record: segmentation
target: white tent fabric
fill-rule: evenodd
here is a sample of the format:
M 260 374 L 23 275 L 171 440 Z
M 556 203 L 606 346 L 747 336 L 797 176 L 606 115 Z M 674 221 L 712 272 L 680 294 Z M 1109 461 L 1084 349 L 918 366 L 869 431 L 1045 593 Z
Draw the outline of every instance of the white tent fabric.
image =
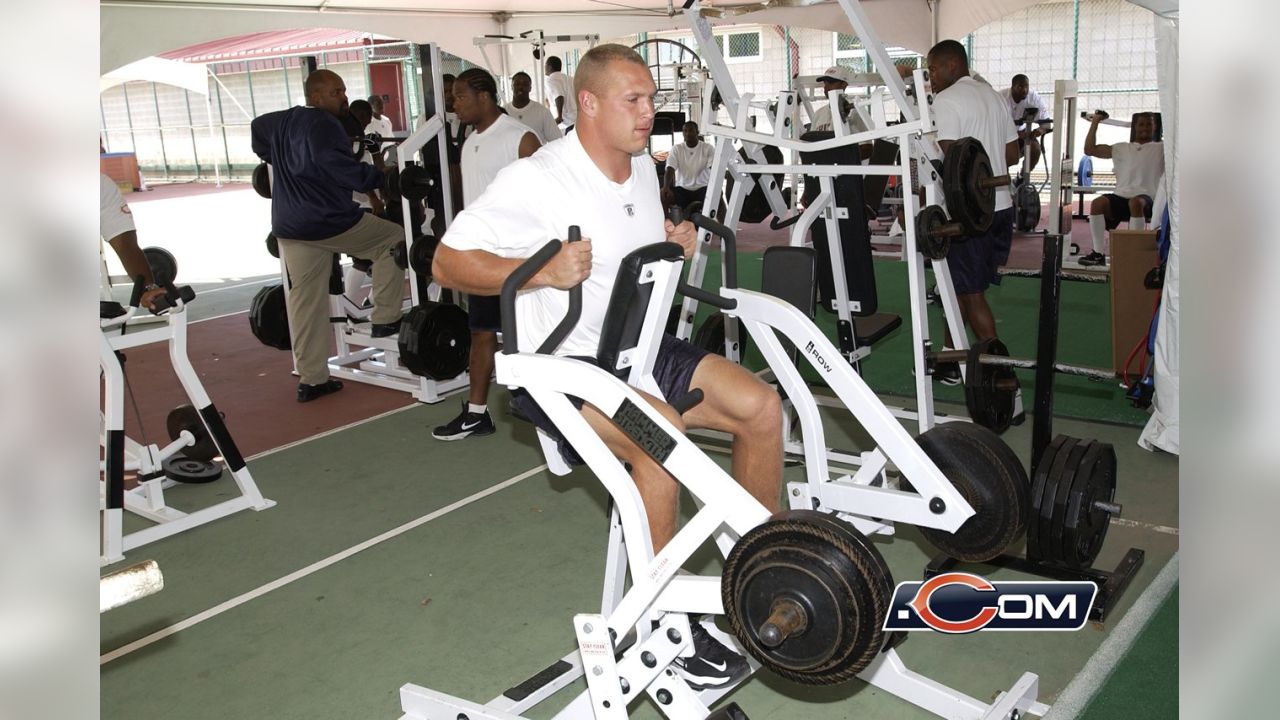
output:
M 147 57 L 102 75 L 100 79 L 100 92 L 131 81 L 148 81 L 177 86 L 201 95 L 208 95 L 207 71 L 205 65 L 194 65 L 178 61 L 154 57 Z
M 1176 454 L 1180 452 L 1180 358 L 1179 354 L 1180 308 L 1180 215 L 1178 184 L 1178 25 L 1177 20 L 1158 16 L 1155 20 L 1158 57 L 1158 75 L 1165 145 L 1165 191 L 1171 223 L 1170 244 L 1153 359 L 1156 392 L 1152 414 L 1138 442 L 1141 447 L 1150 450 L 1158 448 Z

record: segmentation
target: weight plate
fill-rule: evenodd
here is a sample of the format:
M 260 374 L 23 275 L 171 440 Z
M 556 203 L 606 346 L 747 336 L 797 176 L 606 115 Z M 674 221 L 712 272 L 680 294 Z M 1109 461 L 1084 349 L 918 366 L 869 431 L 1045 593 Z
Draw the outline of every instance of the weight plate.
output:
M 392 248 L 391 252 L 393 260 L 397 267 L 405 271 L 409 265 L 408 249 L 406 241 L 401 241 Z
M 995 337 L 977 343 L 970 348 L 966 366 L 965 389 L 966 406 L 972 421 L 1001 434 L 1011 425 L 1015 408 L 1017 375 L 1012 367 L 981 363 L 978 359 L 981 354 L 1008 356 L 1008 349 Z M 1008 383 L 1016 384 L 1013 389 L 1001 389 Z
M 417 235 L 414 239 L 409 251 L 409 264 L 415 273 L 429 277 L 431 276 L 434 251 L 438 243 L 435 237 L 428 235 Z
M 975 512 L 954 534 L 925 526 L 920 528 L 922 535 L 939 550 L 954 558 L 972 562 L 982 562 L 997 557 L 1021 537 L 1026 527 L 1031 502 L 1025 470 L 1012 451 L 994 432 L 974 424 L 950 423 L 935 426 L 918 437 L 919 445 Z
M 166 426 L 170 440 L 178 440 L 183 430 L 190 432 L 194 438 L 194 442 L 183 449 L 181 453 L 190 459 L 205 462 L 211 462 L 218 454 L 218 449 L 206 427 L 199 413 L 193 406 L 184 404 L 176 407 L 167 415 Z
M 949 145 L 943 161 L 943 188 L 948 212 L 952 220 L 962 225 L 966 236 L 977 235 L 985 232 L 989 227 L 994 216 L 994 189 L 982 188 L 982 181 L 992 176 L 990 161 L 980 142 L 972 138 L 962 138 Z
M 1068 453 L 1054 488 L 1054 496 L 1045 498 L 1046 507 L 1042 509 L 1042 519 L 1049 512 L 1047 524 L 1041 527 L 1041 538 L 1042 548 L 1055 562 L 1062 563 L 1062 543 L 1066 506 L 1075 474 L 1081 463 L 1093 440 L 1078 440 L 1076 444 Z
M 1046 562 L 1056 562 L 1060 560 L 1052 543 L 1052 533 L 1051 528 L 1053 511 L 1058 485 L 1064 475 L 1064 470 L 1069 458 L 1079 444 L 1079 439 L 1064 435 L 1064 442 L 1055 456 L 1052 465 L 1049 469 L 1037 506 L 1038 539 L 1040 555 L 1039 559 Z
M 1112 445 L 1095 441 L 1090 451 L 1083 460 L 1073 483 L 1066 513 L 1066 524 L 1063 537 L 1063 561 L 1072 568 L 1081 569 L 1090 567 L 1100 551 L 1110 524 L 1111 512 L 1094 506 L 1096 502 L 1113 502 L 1116 486 L 1116 456 Z
M 249 319 L 252 334 L 264 345 L 282 350 L 291 350 L 291 344 L 284 290 L 282 284 L 275 284 L 260 289 L 251 301 Z
M 146 247 L 143 252 L 151 269 L 155 284 L 162 286 L 170 285 L 175 281 L 178 268 L 176 258 L 165 249 L 158 247 Z
M 426 168 L 415 165 L 408 165 L 397 175 L 396 186 L 400 194 L 412 201 L 421 200 L 428 195 L 434 182 L 430 173 Z
M 261 162 L 252 170 L 251 183 L 253 188 L 262 198 L 271 199 L 271 194 L 270 179 L 268 165 L 266 162 Z
M 416 306 L 404 315 L 398 337 L 398 343 L 401 362 L 414 374 L 438 380 L 449 380 L 465 372 L 469 364 L 470 332 L 467 313 L 456 305 L 431 302 L 426 302 Z
M 779 676 L 804 684 L 832 684 L 851 679 L 871 662 L 884 644 L 882 625 L 892 591 L 892 580 L 876 548 L 857 530 L 832 516 L 804 509 L 779 513 L 741 537 L 726 559 L 721 585 L 724 606 L 731 630 L 751 655 Z M 806 616 L 806 625 L 770 648 L 760 640 L 760 629 L 779 600 L 794 602 Z
M 269 232 L 266 238 L 265 244 L 268 252 L 272 257 L 279 258 L 280 254 L 278 240 L 273 232 Z
M 1054 461 L 1058 453 L 1069 437 L 1064 435 L 1057 435 L 1042 453 L 1036 465 L 1032 480 L 1031 495 L 1031 505 L 1028 517 L 1027 534 L 1027 558 L 1035 560 L 1043 558 L 1039 542 L 1039 510 L 1044 489 Z
M 1019 230 L 1025 232 L 1033 231 L 1038 225 L 1041 215 L 1041 204 L 1039 194 L 1030 182 L 1023 182 L 1017 186 L 1015 197 L 1016 215 L 1016 223 Z
M 933 234 L 935 230 L 948 222 L 947 213 L 938 205 L 929 205 L 920 210 L 915 220 L 915 229 L 918 251 L 931 259 L 938 260 L 945 259 L 949 250 L 950 238 L 938 236 Z
M 188 458 L 179 452 L 162 462 L 162 470 L 166 477 L 177 482 L 192 484 L 200 484 L 212 482 L 219 479 L 222 474 L 222 465 Z

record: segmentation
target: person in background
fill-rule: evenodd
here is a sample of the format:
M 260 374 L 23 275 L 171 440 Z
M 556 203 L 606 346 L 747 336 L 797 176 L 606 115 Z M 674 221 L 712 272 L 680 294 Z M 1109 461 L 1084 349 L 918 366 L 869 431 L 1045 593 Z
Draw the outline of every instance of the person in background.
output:
M 546 75 L 544 83 L 550 108 L 554 113 L 556 121 L 565 134 L 574 127 L 578 113 L 577 100 L 575 96 L 575 86 L 573 78 L 562 71 L 563 64 L 560 58 L 555 56 L 548 56 L 544 67 Z
M 507 113 L 531 129 L 543 144 L 559 138 L 563 135 L 552 114 L 544 105 L 531 101 L 532 80 L 526 72 L 517 72 L 512 78 L 513 100 L 504 106 Z
M 662 193 L 662 203 L 667 207 L 674 205 L 687 209 L 696 204 L 699 211 L 705 199 L 714 155 L 714 147 L 700 139 L 698 125 L 692 121 L 687 121 L 682 128 L 684 141 L 673 147 L 668 154 Z
M 1131 132 L 1132 141 L 1112 145 L 1096 143 L 1097 126 L 1109 116 L 1102 110 L 1091 115 L 1091 125 L 1084 142 L 1084 153 L 1096 158 L 1112 159 L 1116 182 L 1115 192 L 1098 196 L 1092 200 L 1088 219 L 1093 247 L 1092 252 L 1078 260 L 1081 266 L 1095 266 L 1107 264 L 1106 256 L 1103 252 L 1105 233 L 1127 221 L 1130 229 L 1143 230 L 1152 217 L 1153 201 L 1164 173 L 1164 158 L 1163 143 L 1155 140 L 1157 126 L 1155 113 L 1139 113 L 1134 116 Z

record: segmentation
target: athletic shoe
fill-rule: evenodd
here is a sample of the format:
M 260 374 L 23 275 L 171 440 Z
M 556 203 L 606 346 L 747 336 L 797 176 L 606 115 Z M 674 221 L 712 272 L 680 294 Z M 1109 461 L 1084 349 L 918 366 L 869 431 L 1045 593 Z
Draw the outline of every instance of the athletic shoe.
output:
M 382 338 L 396 335 L 399 331 L 402 322 L 399 319 L 391 323 L 375 323 L 371 324 L 371 329 L 370 334 L 372 338 Z
M 320 397 L 336 392 L 344 387 L 341 381 L 331 379 L 324 383 L 313 385 L 299 383 L 297 390 L 297 402 L 302 403 L 309 402 Z
M 932 374 L 935 380 L 945 385 L 952 386 L 960 385 L 963 379 L 957 362 L 944 362 L 938 363 Z
M 483 413 L 473 413 L 468 410 L 468 404 L 464 399 L 462 412 L 449 423 L 435 428 L 432 432 L 432 436 L 436 439 L 446 441 L 452 441 L 464 439 L 471 436 L 485 436 L 495 433 L 495 426 L 487 410 Z
M 749 670 L 749 665 L 743 657 L 716 639 L 697 621 L 690 623 L 693 655 L 688 657 L 677 657 L 671 666 L 694 690 L 727 687 L 745 677 Z
M 1099 252 L 1095 251 L 1081 258 L 1077 262 L 1082 266 L 1098 266 L 1107 264 L 1106 256 Z
M 935 284 L 926 291 L 926 303 L 933 305 L 942 306 L 942 301 Z

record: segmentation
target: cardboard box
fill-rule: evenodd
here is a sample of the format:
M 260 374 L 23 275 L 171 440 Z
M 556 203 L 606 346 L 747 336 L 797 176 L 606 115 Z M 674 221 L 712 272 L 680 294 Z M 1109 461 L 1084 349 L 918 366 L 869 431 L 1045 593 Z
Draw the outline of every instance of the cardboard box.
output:
M 1123 371 L 1126 361 L 1133 349 L 1147 334 L 1154 306 L 1160 291 L 1147 289 L 1144 284 L 1144 279 L 1149 271 L 1158 265 L 1155 230 L 1134 231 L 1117 229 L 1110 233 L 1110 274 L 1112 329 L 1112 347 L 1113 367 L 1118 373 Z M 1132 370 L 1137 371 L 1137 357 Z
M 100 155 L 100 172 L 108 177 L 120 186 L 126 185 L 132 189 L 142 189 L 142 184 L 138 165 L 135 153 L 105 153 Z

